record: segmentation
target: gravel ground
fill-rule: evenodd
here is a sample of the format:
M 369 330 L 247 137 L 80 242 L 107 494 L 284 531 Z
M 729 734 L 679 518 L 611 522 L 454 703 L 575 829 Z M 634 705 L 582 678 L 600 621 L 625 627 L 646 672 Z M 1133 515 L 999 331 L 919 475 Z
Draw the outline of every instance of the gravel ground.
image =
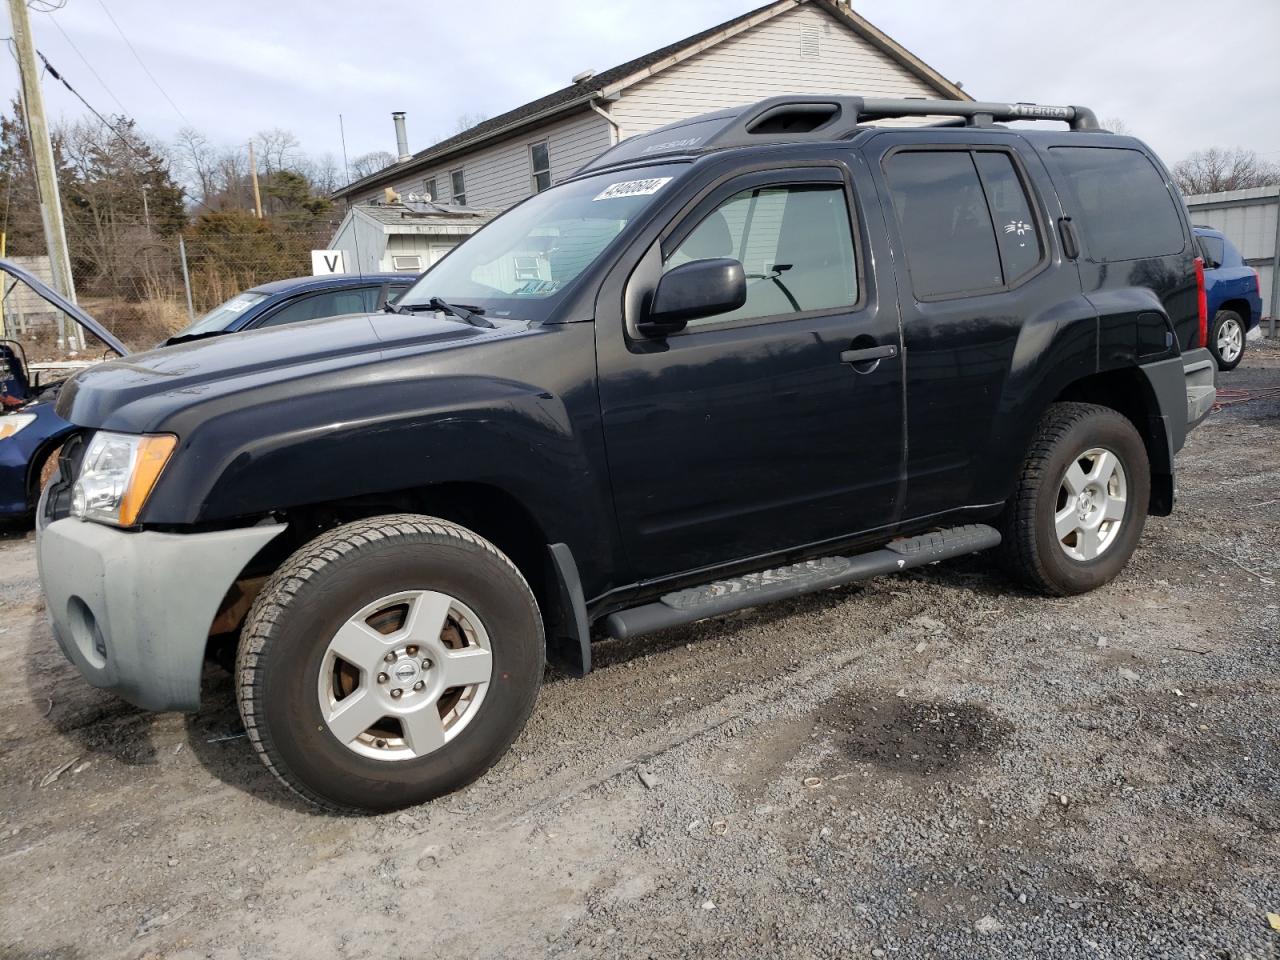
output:
M 210 667 L 205 710 L 195 717 L 146 715 L 86 686 L 55 650 L 43 617 L 31 541 L 19 533 L 0 543 L 0 665 L 16 693 L 0 702 L 0 955 L 7 958 L 548 957 L 1280 957 L 1280 935 L 1266 921 L 1280 899 L 1280 396 L 1226 406 L 1192 437 L 1181 457 L 1180 503 L 1173 518 L 1154 518 L 1122 579 L 1088 597 L 1049 601 L 1014 590 L 979 557 L 785 603 L 636 641 L 600 643 L 595 674 L 580 682 L 549 676 L 533 719 L 512 753 L 478 784 L 433 805 L 377 818 L 333 818 L 301 807 L 260 767 L 243 738 L 226 674 Z M 1280 387 L 1280 348 L 1252 345 L 1243 365 L 1219 385 L 1246 391 Z

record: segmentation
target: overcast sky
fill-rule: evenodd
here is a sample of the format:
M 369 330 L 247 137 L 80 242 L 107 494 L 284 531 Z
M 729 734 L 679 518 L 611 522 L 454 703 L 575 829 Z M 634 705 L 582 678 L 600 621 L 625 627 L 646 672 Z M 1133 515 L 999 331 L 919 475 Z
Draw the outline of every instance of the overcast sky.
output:
M 166 140 L 188 122 L 219 143 L 243 142 L 256 130 L 277 126 L 295 131 L 309 153 L 341 155 L 338 115 L 344 116 L 349 156 L 395 147 L 390 111 L 406 110 L 411 148 L 416 151 L 453 132 L 460 114 L 494 115 L 567 84 L 572 75 L 586 68 L 602 70 L 758 6 L 756 0 L 480 0 L 269 0 L 198 3 L 188 0 L 69 0 L 56 13 L 31 12 L 37 45 L 98 111 L 129 114 L 149 134 Z M 855 0 L 854 9 L 979 99 L 1085 104 L 1104 118 L 1120 118 L 1171 164 L 1197 148 L 1245 146 L 1280 162 L 1280 65 L 1273 48 L 1280 35 L 1280 0 L 1222 0 L 1215 4 L 1169 0 L 1086 0 L 1011 3 L 994 0 Z M 86 111 L 64 88 L 45 78 L 46 103 L 52 117 L 76 118 Z M 3 59 L 7 90 L 17 90 L 13 59 Z M 110 11 L 146 66 L 141 66 L 105 12 Z M 54 5 L 60 0 L 35 0 L 35 7 Z

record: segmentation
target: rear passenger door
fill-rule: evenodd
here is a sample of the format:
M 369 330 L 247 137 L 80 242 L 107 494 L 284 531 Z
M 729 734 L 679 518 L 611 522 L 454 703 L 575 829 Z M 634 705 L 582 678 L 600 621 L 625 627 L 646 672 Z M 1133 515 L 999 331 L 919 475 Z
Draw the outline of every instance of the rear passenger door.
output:
M 1037 412 L 1025 401 L 1036 391 L 1034 361 L 1063 333 L 1069 338 L 1068 349 L 1085 374 L 1093 371 L 1093 311 L 1081 295 L 1075 267 L 1062 263 L 1042 194 L 1053 195 L 1040 162 L 1010 135 L 938 131 L 935 142 L 922 141 L 919 133 L 881 133 L 864 148 L 877 174 L 893 248 L 903 326 L 906 386 L 907 462 L 906 519 L 917 519 L 1004 500 Z

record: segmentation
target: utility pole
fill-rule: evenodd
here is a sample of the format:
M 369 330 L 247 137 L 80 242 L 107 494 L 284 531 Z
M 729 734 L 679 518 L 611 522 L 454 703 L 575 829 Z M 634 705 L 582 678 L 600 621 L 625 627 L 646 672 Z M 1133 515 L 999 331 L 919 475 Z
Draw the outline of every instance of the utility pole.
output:
M 70 271 L 53 153 L 46 120 L 32 33 L 27 14 L 25 0 L 9 0 L 15 47 L 20 74 L 20 94 L 33 158 L 44 229 L 54 272 L 54 286 L 65 296 L 74 300 L 74 289 Z M 65 276 L 57 276 L 64 270 Z
M 46 121 L 32 34 L 25 0 L 9 0 L 13 35 L 20 76 L 20 91 L 35 170 L 44 230 L 51 263 L 53 287 L 74 303 L 76 299 L 59 193 L 53 152 Z M 59 345 L 66 345 L 65 319 L 59 314 Z
M 151 237 L 151 223 L 149 213 L 148 197 L 149 185 L 143 184 L 141 188 L 144 211 L 144 222 L 147 235 Z
M 250 173 L 254 200 L 255 216 L 260 219 L 262 218 L 262 208 L 256 164 L 252 139 L 248 144 L 248 150 Z M 18 0 L 11 0 L 11 2 L 18 2 Z

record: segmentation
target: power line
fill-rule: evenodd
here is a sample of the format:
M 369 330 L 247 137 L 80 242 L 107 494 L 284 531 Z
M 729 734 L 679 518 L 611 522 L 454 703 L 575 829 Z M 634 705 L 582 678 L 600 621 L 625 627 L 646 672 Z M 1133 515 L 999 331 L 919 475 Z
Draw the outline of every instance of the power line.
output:
M 153 84 L 187 126 L 194 126 L 147 67 L 134 46 L 106 6 L 103 0 L 97 0 L 98 4 L 102 9 L 130 50 L 134 57 Z
M 145 155 L 114 125 L 101 113 L 95 108 L 60 74 L 43 53 L 37 50 L 37 54 L 44 65 L 45 70 L 55 79 L 59 81 L 109 130 L 136 156 L 148 166 L 153 166 L 156 162 L 156 158 Z
M 48 18 L 62 36 L 102 87 L 118 106 L 122 115 L 130 116 L 131 114 L 95 69 L 72 39 L 63 29 L 56 18 L 52 16 L 52 11 L 45 11 Z

